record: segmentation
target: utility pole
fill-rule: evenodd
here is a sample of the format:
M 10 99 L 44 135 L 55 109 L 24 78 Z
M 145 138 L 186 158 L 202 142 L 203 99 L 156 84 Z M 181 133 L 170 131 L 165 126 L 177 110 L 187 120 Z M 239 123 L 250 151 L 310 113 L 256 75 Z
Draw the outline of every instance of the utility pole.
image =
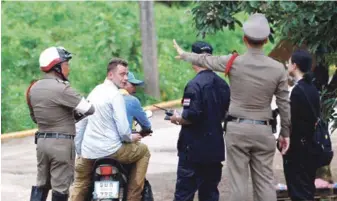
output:
M 156 35 L 154 17 L 154 1 L 139 1 L 140 11 L 140 22 L 142 42 L 142 53 L 144 73 L 145 83 L 145 92 L 150 95 L 158 99 L 160 98 L 159 81 L 159 75 L 157 63 L 157 48 Z

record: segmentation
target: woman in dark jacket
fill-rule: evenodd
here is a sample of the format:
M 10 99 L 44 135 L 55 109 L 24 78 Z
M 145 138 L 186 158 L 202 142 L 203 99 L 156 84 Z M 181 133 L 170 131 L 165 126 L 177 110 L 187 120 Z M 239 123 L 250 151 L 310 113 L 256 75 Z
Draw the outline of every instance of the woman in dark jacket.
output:
M 311 140 L 314 133 L 314 127 L 316 122 L 316 118 L 311 108 L 310 104 L 312 105 L 316 113 L 319 114 L 320 108 L 320 100 L 318 91 L 312 82 L 311 65 L 312 67 L 312 56 L 306 51 L 302 50 L 298 50 L 294 52 L 289 60 L 288 69 L 289 75 L 293 77 L 296 83 L 291 93 L 290 99 L 291 109 L 291 118 L 292 128 L 290 138 L 290 147 L 287 153 L 283 158 L 284 168 L 284 172 L 288 189 L 289 195 L 292 201 L 301 201 L 303 200 L 308 201 L 314 200 L 315 188 L 315 175 L 317 168 L 315 164 L 314 158 L 309 152 Z

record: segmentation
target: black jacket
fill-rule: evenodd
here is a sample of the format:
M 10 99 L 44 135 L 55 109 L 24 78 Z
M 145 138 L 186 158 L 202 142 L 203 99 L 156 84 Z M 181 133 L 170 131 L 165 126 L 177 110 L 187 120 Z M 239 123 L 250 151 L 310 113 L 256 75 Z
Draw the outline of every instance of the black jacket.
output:
M 184 159 L 196 162 L 218 162 L 224 160 L 224 144 L 222 122 L 224 119 L 225 115 L 228 110 L 230 98 L 230 90 L 228 84 L 221 78 L 212 71 L 208 70 L 205 70 L 198 73 L 195 78 L 190 81 L 185 88 L 182 102 L 184 110 L 181 117 L 193 123 L 191 124 L 182 126 L 178 142 L 178 153 L 179 157 L 183 157 Z
M 320 114 L 320 99 L 318 91 L 315 86 L 311 83 L 307 83 L 303 79 L 298 81 L 298 82 L 293 89 L 290 97 L 291 105 L 291 122 L 292 126 L 290 138 L 290 153 L 300 149 L 301 141 L 303 139 L 310 141 L 314 133 L 314 128 L 316 120 L 315 116 L 308 101 L 305 96 L 304 91 L 315 110 L 316 114 Z M 301 86 L 303 90 L 299 87 Z

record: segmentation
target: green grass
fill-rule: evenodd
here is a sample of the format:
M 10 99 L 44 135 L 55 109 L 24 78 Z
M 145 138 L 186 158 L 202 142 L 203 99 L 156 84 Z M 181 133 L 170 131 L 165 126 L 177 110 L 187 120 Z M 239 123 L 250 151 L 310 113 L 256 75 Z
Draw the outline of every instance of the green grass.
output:
M 143 78 L 141 46 L 141 38 L 139 26 L 139 10 L 137 2 L 2 2 L 1 14 L 2 18 L 2 44 L 1 52 L 2 80 L 1 93 L 2 97 L 1 118 L 1 133 L 28 129 L 36 127 L 29 117 L 29 112 L 25 99 L 25 92 L 31 80 L 41 77 L 38 61 L 40 52 L 48 46 L 61 45 L 76 55 L 71 60 L 71 71 L 70 78 L 72 86 L 84 95 L 88 94 L 95 86 L 104 80 L 108 60 L 112 57 L 122 57 L 129 61 L 131 70 Z M 155 3 L 155 15 L 158 49 L 158 66 L 160 74 L 160 82 L 161 100 L 155 100 L 140 91 L 138 96 L 143 104 L 176 99 L 181 97 L 185 85 L 195 74 L 190 64 L 175 60 L 175 51 L 172 44 L 172 39 L 176 39 L 185 50 L 190 50 L 191 43 L 201 39 L 196 37 L 196 31 L 193 25 L 192 14 L 188 11 L 193 5 L 186 8 L 168 7 Z M 240 28 L 233 32 L 226 30 L 211 36 L 206 36 L 205 40 L 214 46 L 214 55 L 227 54 L 236 49 L 240 54 L 246 50 L 242 42 L 242 33 Z M 268 53 L 274 44 L 268 44 L 265 49 Z M 246 18 L 243 14 L 240 18 Z

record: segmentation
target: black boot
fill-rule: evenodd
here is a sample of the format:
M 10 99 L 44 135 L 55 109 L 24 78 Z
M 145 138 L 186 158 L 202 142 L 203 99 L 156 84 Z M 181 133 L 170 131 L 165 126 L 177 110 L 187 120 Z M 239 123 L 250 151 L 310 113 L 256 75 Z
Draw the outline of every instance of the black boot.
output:
M 63 194 L 56 191 L 53 191 L 52 194 L 52 201 L 67 201 L 68 199 L 68 194 Z
M 30 201 L 46 201 L 46 200 L 48 196 L 49 189 L 44 187 L 34 186 L 32 186 Z

